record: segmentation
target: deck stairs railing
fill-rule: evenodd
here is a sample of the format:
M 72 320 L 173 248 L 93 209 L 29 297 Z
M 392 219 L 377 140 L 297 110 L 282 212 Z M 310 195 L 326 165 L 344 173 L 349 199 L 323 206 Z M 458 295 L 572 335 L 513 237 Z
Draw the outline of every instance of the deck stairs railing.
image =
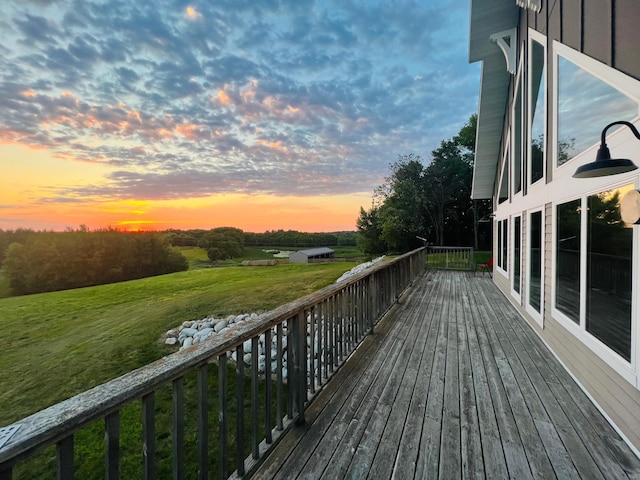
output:
M 381 262 L 355 276 L 273 310 L 256 322 L 248 322 L 204 342 L 167 356 L 159 360 L 41 411 L 2 429 L 5 439 L 0 451 L 0 480 L 27 478 L 21 472 L 21 463 L 47 448 L 56 450 L 52 470 L 45 478 L 74 479 L 82 465 L 81 447 L 74 440 L 80 430 L 89 427 L 104 429 L 104 471 L 94 472 L 97 478 L 131 478 L 121 463 L 125 409 L 133 406 L 140 412 L 137 421 L 140 433 L 134 450 L 139 473 L 134 478 L 224 478 L 249 476 L 288 428 L 303 421 L 307 406 L 406 288 L 425 270 L 425 249 L 421 248 L 390 260 Z M 160 433 L 159 410 L 167 417 L 167 432 Z M 190 408 L 191 427 L 185 419 L 185 412 Z M 258 355 L 260 342 L 265 346 L 263 355 Z M 161 401 L 171 405 L 160 408 Z M 159 460 L 161 449 L 165 459 Z

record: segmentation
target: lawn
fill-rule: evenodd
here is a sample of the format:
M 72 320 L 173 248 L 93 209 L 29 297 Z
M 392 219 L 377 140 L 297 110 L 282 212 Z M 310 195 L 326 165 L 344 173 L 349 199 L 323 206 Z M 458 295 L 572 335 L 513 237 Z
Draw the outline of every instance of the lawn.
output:
M 345 271 L 353 267 L 354 263 L 329 263 L 312 265 L 284 264 L 273 267 L 233 267 L 200 269 L 121 283 L 50 293 L 0 299 L 0 327 L 3 333 L 3 347 L 0 351 L 0 371 L 4 372 L 0 394 L 0 427 L 87 389 L 153 361 L 169 353 L 168 348 L 159 342 L 160 336 L 167 330 L 187 320 L 194 320 L 207 316 L 266 311 L 330 284 Z

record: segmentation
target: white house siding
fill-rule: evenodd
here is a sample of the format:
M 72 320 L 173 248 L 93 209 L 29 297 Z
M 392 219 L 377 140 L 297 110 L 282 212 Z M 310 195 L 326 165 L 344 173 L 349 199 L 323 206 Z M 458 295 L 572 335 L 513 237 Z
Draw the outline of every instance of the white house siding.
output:
M 632 354 L 631 365 L 632 375 L 616 368 L 594 348 L 560 321 L 554 318 L 553 306 L 554 258 L 554 215 L 555 201 L 566 201 L 567 189 L 575 188 L 567 174 L 554 169 L 552 126 L 555 122 L 554 97 L 548 93 L 546 108 L 546 148 L 545 181 L 526 195 L 519 195 L 500 205 L 496 205 L 502 166 L 500 160 L 495 175 L 494 201 L 496 201 L 494 231 L 498 220 L 509 218 L 510 266 L 512 254 L 513 215 L 521 215 L 521 249 L 522 253 L 521 274 L 523 281 L 520 298 L 513 296 L 511 287 L 512 267 L 506 275 L 496 270 L 493 281 L 540 336 L 638 453 L 640 449 L 640 344 L 640 259 L 634 257 L 633 296 L 635 304 L 632 319 Z M 631 79 L 640 79 L 640 60 L 637 47 L 640 43 L 640 30 L 637 25 L 640 14 L 640 3 L 636 0 L 604 0 L 600 2 L 577 0 L 559 0 L 555 2 L 542 2 L 542 9 L 539 13 L 522 9 L 519 16 L 518 29 L 518 61 L 522 51 L 527 52 L 529 27 L 546 36 L 547 55 L 545 85 L 550 90 L 555 74 L 553 39 L 577 52 L 623 73 Z M 528 230 L 528 211 L 543 207 L 544 242 L 543 297 L 543 328 L 527 311 L 527 260 L 529 243 Z M 505 122 L 501 139 L 500 156 L 502 160 L 509 137 L 515 77 L 512 75 L 504 114 Z M 640 174 L 626 174 L 623 180 L 640 188 Z M 633 253 L 640 252 L 640 235 L 635 231 Z M 586 195 L 581 184 L 575 191 L 578 196 Z M 505 9 L 509 10 L 514 0 L 504 0 Z M 494 258 L 497 258 L 497 240 L 494 235 Z M 523 62 L 523 75 L 527 75 L 527 63 Z M 636 153 L 634 160 L 640 165 L 640 154 Z M 525 99 L 530 94 L 525 80 Z M 524 105 L 526 123 L 528 106 Z M 606 183 L 603 181 L 601 191 L 605 191 Z M 483 122 L 481 109 L 479 123 Z M 640 152 L 640 143 L 634 150 Z M 483 89 L 492 87 L 484 84 Z

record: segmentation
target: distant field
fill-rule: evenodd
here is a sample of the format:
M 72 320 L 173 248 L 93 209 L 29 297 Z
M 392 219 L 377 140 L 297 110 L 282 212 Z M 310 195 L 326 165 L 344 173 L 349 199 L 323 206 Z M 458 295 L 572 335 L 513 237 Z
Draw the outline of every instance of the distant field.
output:
M 50 293 L 0 299 L 0 326 L 3 340 L 0 352 L 0 370 L 3 376 L 0 392 L 0 426 L 8 424 L 36 411 L 160 358 L 170 351 L 157 341 L 162 333 L 186 320 L 198 319 L 213 314 L 217 315 L 268 310 L 330 284 L 345 271 L 353 267 L 355 263 L 330 263 L 313 265 L 283 264 L 272 267 L 236 267 L 200 269 L 121 283 Z
M 267 250 L 296 251 L 303 249 L 312 248 L 310 247 L 245 247 L 245 251 L 243 257 L 222 261 L 211 262 L 208 258 L 205 249 L 198 247 L 178 247 L 181 252 L 187 259 L 191 269 L 206 268 L 214 266 L 228 266 L 239 265 L 245 260 L 274 259 L 273 255 L 264 251 Z M 335 252 L 335 257 L 340 258 L 354 259 L 364 257 L 363 253 L 357 246 L 337 246 L 332 248 Z M 281 259 L 281 262 L 286 262 L 286 260 Z

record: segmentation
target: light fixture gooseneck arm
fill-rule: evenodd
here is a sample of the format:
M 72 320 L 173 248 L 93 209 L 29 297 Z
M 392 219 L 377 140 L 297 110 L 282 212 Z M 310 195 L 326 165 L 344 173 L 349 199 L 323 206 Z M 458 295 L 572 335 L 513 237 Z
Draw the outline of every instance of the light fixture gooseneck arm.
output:
M 601 143 L 596 155 L 595 161 L 591 163 L 582 165 L 577 169 L 573 176 L 575 178 L 590 178 L 599 177 L 629 172 L 638 168 L 631 160 L 627 159 L 616 158 L 612 159 L 609 149 L 606 143 L 606 134 L 609 128 L 619 125 L 627 126 L 638 140 L 640 140 L 640 133 L 636 127 L 630 122 L 621 120 L 613 122 L 608 125 L 602 130 L 601 137 Z
M 601 134 L 601 144 L 606 146 L 606 133 L 609 128 L 618 125 L 625 125 L 630 128 L 633 133 L 638 140 L 640 140 L 640 133 L 633 124 L 627 121 L 615 121 L 606 126 L 603 130 Z

